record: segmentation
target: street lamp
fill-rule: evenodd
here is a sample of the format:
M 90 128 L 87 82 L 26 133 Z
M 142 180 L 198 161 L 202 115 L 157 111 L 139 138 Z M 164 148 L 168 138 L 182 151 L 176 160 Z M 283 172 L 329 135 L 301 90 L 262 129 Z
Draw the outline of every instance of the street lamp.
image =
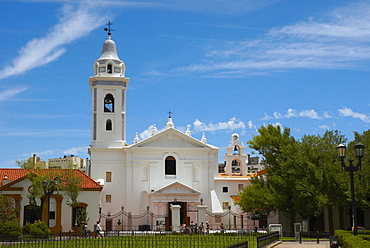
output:
M 228 205 L 229 215 L 229 231 L 231 229 L 230 226 L 230 219 L 231 209 L 231 205 Z
M 124 206 L 122 204 L 121 209 L 122 223 L 122 231 L 124 230 L 124 226 L 123 228 L 124 224 L 123 214 L 124 210 Z
M 50 195 L 52 195 L 54 191 L 55 187 L 55 181 L 53 180 L 52 179 L 48 185 L 48 183 L 45 179 L 42 183 L 42 188 L 43 186 L 45 196 L 49 197 L 48 198 L 48 202 L 47 219 L 47 223 L 48 229 L 50 226 L 50 222 L 49 224 L 50 216 Z
M 351 193 L 352 203 L 352 219 L 354 231 L 354 236 L 358 235 L 357 221 L 356 204 L 354 186 L 354 172 L 358 171 L 361 167 L 361 160 L 364 155 L 364 145 L 361 143 L 357 143 L 354 147 L 355 154 L 358 160 L 358 161 L 357 165 L 353 165 L 353 160 L 351 157 L 349 160 L 349 166 L 345 165 L 344 158 L 346 157 L 346 153 L 347 149 L 345 145 L 341 144 L 338 145 L 336 149 L 337 149 L 337 154 L 341 161 L 341 164 L 344 170 L 349 172 L 350 178 Z

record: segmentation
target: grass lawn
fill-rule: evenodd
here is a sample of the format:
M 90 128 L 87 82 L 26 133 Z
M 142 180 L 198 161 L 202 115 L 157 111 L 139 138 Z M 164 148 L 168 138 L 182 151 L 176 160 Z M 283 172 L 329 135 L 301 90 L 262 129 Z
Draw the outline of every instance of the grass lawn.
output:
M 149 235 L 147 236 L 131 236 L 99 238 L 80 238 L 68 240 L 56 241 L 45 241 L 37 243 L 27 243 L 15 244 L 8 246 L 9 248 L 18 247 L 32 248 L 34 247 L 41 248 L 68 247 L 72 248 L 76 247 L 88 247 L 90 248 L 97 247 L 168 247 L 227 247 L 239 243 L 248 241 L 248 247 L 252 248 L 256 247 L 256 239 L 254 235 L 241 236 L 219 235 Z

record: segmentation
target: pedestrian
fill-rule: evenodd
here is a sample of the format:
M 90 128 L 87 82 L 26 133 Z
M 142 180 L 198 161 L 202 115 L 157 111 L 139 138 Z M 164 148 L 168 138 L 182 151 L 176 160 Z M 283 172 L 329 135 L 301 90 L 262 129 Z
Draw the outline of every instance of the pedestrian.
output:
M 203 234 L 204 227 L 204 223 L 202 221 L 201 224 L 199 226 L 199 234 Z
M 209 234 L 210 226 L 207 220 L 206 222 L 206 233 Z
M 88 227 L 88 223 L 86 222 L 83 228 L 85 237 L 90 237 L 90 229 Z
M 195 229 L 195 225 L 192 220 L 190 224 L 191 233 L 194 233 Z
M 101 233 L 100 234 L 101 228 L 98 220 L 96 225 L 94 225 L 95 238 L 96 237 L 99 235 L 101 237 L 103 237 Z
M 223 223 L 220 224 L 221 232 L 222 233 L 224 233 L 225 229 L 225 227 Z

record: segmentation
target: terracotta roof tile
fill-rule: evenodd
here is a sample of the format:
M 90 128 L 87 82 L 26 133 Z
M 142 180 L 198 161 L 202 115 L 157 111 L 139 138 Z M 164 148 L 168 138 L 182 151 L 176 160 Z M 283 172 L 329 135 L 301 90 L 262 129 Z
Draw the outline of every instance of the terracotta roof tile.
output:
M 3 185 L 3 180 L 7 180 L 12 181 L 19 179 L 31 173 L 34 173 L 40 175 L 46 175 L 51 172 L 58 173 L 64 173 L 70 170 L 68 169 L 37 169 L 33 170 L 21 169 L 0 169 L 0 185 Z M 102 189 L 103 187 L 98 183 L 81 171 L 76 169 L 77 170 L 73 170 L 73 173 L 76 177 L 80 177 L 82 185 L 81 186 L 82 189 Z

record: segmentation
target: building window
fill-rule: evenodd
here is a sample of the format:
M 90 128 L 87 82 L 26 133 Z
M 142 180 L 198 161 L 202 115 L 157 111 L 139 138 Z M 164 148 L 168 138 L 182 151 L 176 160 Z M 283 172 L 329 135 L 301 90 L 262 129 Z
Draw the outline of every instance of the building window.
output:
M 112 131 L 112 122 L 109 118 L 106 122 L 106 131 Z
M 239 191 L 243 190 L 244 186 L 244 184 L 238 184 L 238 189 Z
M 114 99 L 112 94 L 107 94 L 104 99 L 104 112 L 112 112 L 113 114 L 114 110 Z
M 112 73 L 112 64 L 108 64 L 107 69 L 107 73 L 110 74 Z
M 228 187 L 222 187 L 222 192 L 224 193 L 228 193 Z
M 107 203 L 111 203 L 111 199 L 112 201 L 111 197 L 112 199 L 111 195 L 106 195 L 106 201 Z
M 173 157 L 172 156 L 168 156 L 165 160 L 165 175 L 176 175 L 176 159 Z
M 106 182 L 112 182 L 112 172 L 106 172 Z
M 228 209 L 229 205 L 229 202 L 222 202 L 222 208 L 224 209 Z
M 56 211 L 50 211 L 49 214 L 49 219 L 51 220 L 55 220 L 55 215 L 56 217 L 55 212 Z

